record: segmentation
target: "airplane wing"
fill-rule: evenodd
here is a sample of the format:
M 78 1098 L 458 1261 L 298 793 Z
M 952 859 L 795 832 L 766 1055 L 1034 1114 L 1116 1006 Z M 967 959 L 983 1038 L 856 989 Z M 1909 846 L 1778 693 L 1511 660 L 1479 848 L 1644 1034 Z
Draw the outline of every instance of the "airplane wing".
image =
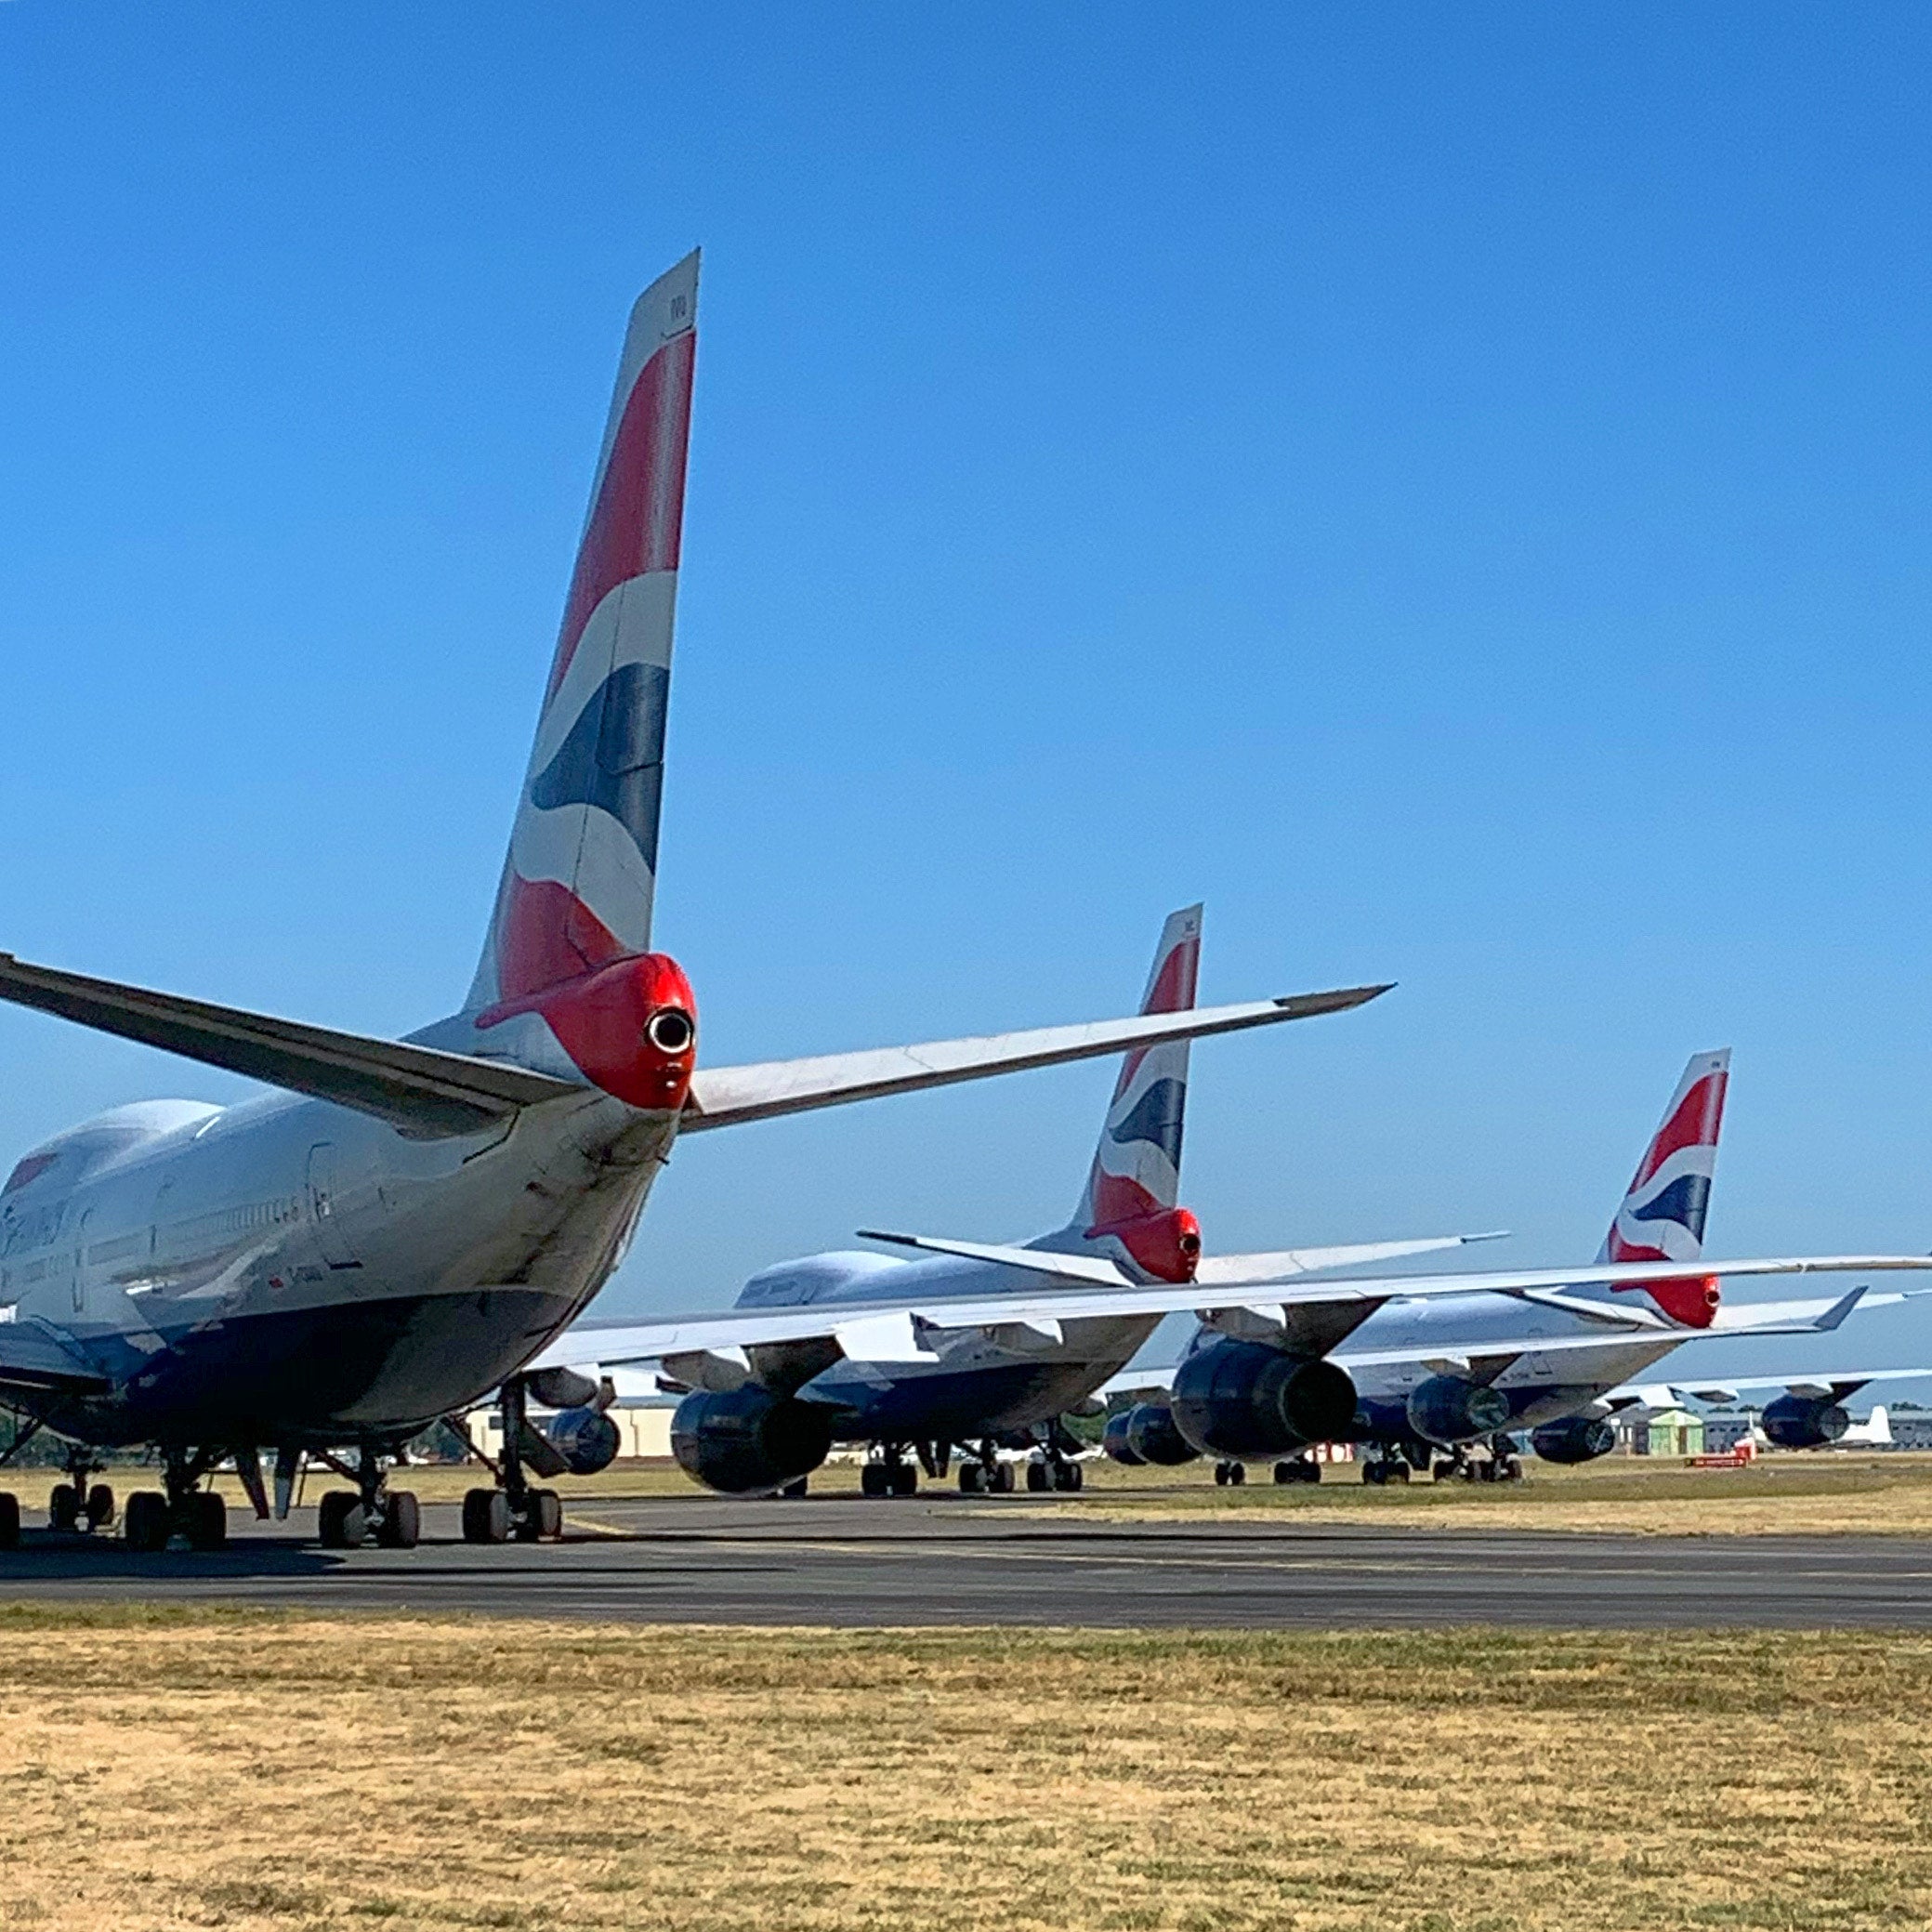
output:
M 1360 1005 L 1390 989 L 1380 985 L 1090 1023 L 730 1067 L 701 1068 L 693 1074 L 681 1133 L 762 1119 L 979 1078 L 1336 1012 Z
M 526 1107 L 596 1090 L 507 1062 L 324 1028 L 124 983 L 39 966 L 0 953 L 0 998 L 383 1119 L 407 1134 L 434 1137 L 475 1133 Z M 1390 990 L 1384 984 L 1132 1019 L 734 1067 L 701 1068 L 693 1076 L 681 1130 L 687 1132 L 1120 1052 L 1172 1040 L 1188 1039 L 1347 1010 Z
M 12 1321 L 0 1322 L 0 1390 L 40 1393 L 84 1394 L 105 1391 L 111 1384 L 58 1339 L 36 1325 Z
M 1726 1378 L 1720 1385 L 1678 1382 L 1631 1384 L 1610 1392 L 1605 1400 L 1644 1400 L 1660 1394 L 1671 1404 L 1681 1403 L 1686 1398 L 1715 1404 L 1732 1404 L 1747 1392 L 1778 1390 L 1802 1396 L 1841 1400 L 1874 1381 L 1932 1378 L 1932 1367 L 1887 1367 L 1853 1370 L 1836 1369 L 1765 1377 Z
M 1727 1329 L 1673 1330 L 1676 1343 L 1754 1336 L 1827 1334 L 1835 1331 L 1851 1313 L 1904 1300 L 1905 1295 L 1854 1290 L 1834 1301 L 1758 1303 L 1768 1318 L 1750 1325 L 1740 1322 Z M 1632 1323 L 1619 1333 L 1593 1332 L 1564 1335 L 1484 1337 L 1465 1352 L 1485 1361 L 1528 1354 L 1550 1355 L 1581 1354 L 1651 1339 L 1649 1323 Z M 1177 1363 L 1131 1365 L 1095 1391 L 1099 1398 L 1170 1389 Z M 1416 1347 L 1364 1350 L 1343 1347 L 1330 1357 L 1344 1369 L 1393 1366 L 1426 1359 Z M 1686 1385 L 1670 1386 L 1676 1393 L 1689 1392 L 1703 1400 L 1724 1400 L 1741 1388 L 1795 1387 L 1789 1377 L 1728 1383 L 1719 1390 Z M 1932 1370 L 1833 1372 L 1848 1384 L 1847 1394 L 1871 1378 L 1932 1375 Z M 1639 1400 L 1639 1385 L 1626 1385 L 1603 1398 L 1613 1402 Z M 1437 1344 L 1426 1358 L 1438 1360 L 1456 1351 Z M 1666 1384 L 1644 1384 L 1642 1389 L 1664 1388 Z M 1602 1305 L 1589 1305 L 1595 1314 Z
M 405 1132 L 427 1136 L 474 1134 L 529 1104 L 586 1092 L 582 1086 L 507 1063 L 322 1028 L 110 980 L 31 965 L 0 953 L 0 998 L 384 1119 Z
M 615 1366 L 683 1355 L 715 1354 L 813 1341 L 836 1344 L 836 1353 L 861 1360 L 930 1358 L 929 1335 L 969 1329 L 1035 1331 L 1052 1338 L 1065 1321 L 1209 1311 L 1230 1304 L 1191 1284 L 1136 1285 L 1114 1270 L 1122 1286 L 1045 1289 L 1041 1294 L 852 1303 L 677 1316 L 647 1322 L 579 1323 L 526 1366 Z M 1237 1306 L 1261 1318 L 1315 1304 L 1373 1305 L 1393 1298 L 1421 1299 L 1486 1291 L 1508 1293 L 1565 1283 L 1682 1279 L 1683 1264 L 1630 1263 L 1566 1269 L 1277 1283 L 1266 1296 L 1242 1296 Z M 1880 1255 L 1698 1263 L 1698 1274 L 1745 1275 L 1932 1268 L 1932 1257 Z M 1582 1338 L 1520 1337 L 1515 1351 L 1602 1345 L 1611 1332 L 1600 1330 Z M 1819 1305 L 1833 1327 L 1863 1295 L 1861 1289 L 1835 1303 Z M 1650 1337 L 1652 1321 L 1634 1318 L 1614 1338 Z M 1058 1257 L 1078 1263 L 1083 1284 L 1090 1269 L 1112 1268 L 1098 1257 Z M 980 1256 L 1005 1261 L 1010 1253 L 1039 1260 L 1037 1251 L 991 1249 Z M 1338 1360 L 1403 1360 L 1412 1350 L 1385 1357 L 1339 1355 Z M 1671 1328 L 1672 1340 L 1691 1340 L 1709 1331 Z M 1800 1329 L 1759 1328 L 1752 1333 L 1819 1332 L 1816 1319 Z M 1511 1349 L 1512 1343 L 1482 1341 L 1484 1356 Z

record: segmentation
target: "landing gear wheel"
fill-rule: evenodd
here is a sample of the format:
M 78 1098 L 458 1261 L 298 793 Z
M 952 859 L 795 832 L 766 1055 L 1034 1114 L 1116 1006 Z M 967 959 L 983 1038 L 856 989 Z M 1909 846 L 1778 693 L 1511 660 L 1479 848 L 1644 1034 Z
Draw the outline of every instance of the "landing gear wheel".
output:
M 384 1513 L 375 1539 L 381 1547 L 409 1549 L 417 1546 L 420 1531 L 420 1508 L 417 1497 L 413 1492 L 393 1491 L 387 1493 Z
M 1071 1461 L 1063 1461 L 1054 1465 L 1055 1479 L 1055 1487 L 1063 1492 L 1076 1492 L 1082 1491 L 1084 1484 L 1084 1472 L 1081 1464 Z
M 890 1493 L 896 1497 L 911 1497 L 918 1493 L 919 1473 L 916 1465 L 901 1463 L 890 1467 Z
M 531 1513 L 538 1539 L 553 1541 L 560 1540 L 563 1525 L 563 1505 L 559 1492 L 545 1487 L 530 1492 Z
M 1386 1480 L 1406 1486 L 1411 1480 L 1412 1471 L 1406 1461 L 1393 1459 L 1386 1466 Z
M 1474 1462 L 1465 1460 L 1459 1466 L 1458 1474 L 1465 1482 L 1473 1482 L 1482 1479 L 1485 1465 L 1480 1466 Z
M 1016 1487 L 1012 1463 L 995 1463 L 989 1472 L 988 1488 L 992 1493 L 1011 1494 Z
M 1458 1465 L 1452 1459 L 1441 1459 L 1435 1462 L 1432 1468 L 1432 1477 L 1435 1481 L 1441 1482 L 1454 1479 L 1459 1473 Z
M 158 1492 L 138 1492 L 129 1497 L 124 1514 L 124 1535 L 129 1549 L 141 1552 L 155 1552 L 164 1549 L 169 1536 L 169 1513 L 166 1497 Z
M 1378 1459 L 1365 1462 L 1362 1466 L 1361 1480 L 1366 1486 L 1383 1486 L 1387 1479 L 1387 1464 Z
M 1520 1460 L 1512 1454 L 1504 1458 L 1498 1465 L 1498 1479 L 1506 1482 L 1516 1482 L 1523 1479 L 1523 1469 Z
M 88 1491 L 83 1514 L 89 1529 L 93 1531 L 99 1531 L 112 1523 L 115 1510 L 115 1501 L 112 1488 L 105 1484 L 96 1484 Z
M 50 1492 L 48 1509 L 50 1530 L 57 1531 L 70 1531 L 75 1529 L 80 1513 L 81 1498 L 76 1486 L 63 1482 L 55 1485 Z
M 861 1493 L 868 1498 L 882 1498 L 889 1493 L 889 1473 L 884 1464 L 867 1463 L 861 1467 Z
M 363 1528 L 360 1496 L 355 1492 L 329 1491 L 321 1498 L 318 1513 L 319 1540 L 327 1548 L 346 1548 L 359 1546 L 362 1540 Z
M 1308 1457 L 1297 1457 L 1276 1463 L 1273 1471 L 1273 1481 L 1280 1486 L 1307 1482 L 1319 1483 L 1321 1477 L 1321 1464 Z
M 19 1546 L 20 1531 L 20 1513 L 18 1496 L 11 1492 L 0 1492 L 0 1549 L 13 1549 Z
M 968 1459 L 959 1465 L 957 1475 L 958 1489 L 962 1494 L 984 1494 L 989 1487 L 988 1478 L 990 1473 L 985 1465 Z
M 1218 1486 L 1243 1486 L 1247 1478 L 1244 1463 L 1229 1460 L 1224 1460 L 1216 1463 L 1215 1473 L 1215 1480 Z
M 1028 1492 L 1037 1493 L 1046 1492 L 1052 1485 L 1052 1476 L 1049 1465 L 1041 1460 L 1029 1460 L 1026 1465 L 1026 1484 Z
M 187 1499 L 187 1537 L 192 1548 L 204 1551 L 223 1548 L 227 1542 L 227 1505 L 218 1494 L 204 1492 L 194 1492 Z
M 508 1496 L 496 1489 L 474 1489 L 466 1492 L 462 1507 L 462 1533 L 465 1541 L 473 1544 L 504 1544 L 510 1539 L 511 1517 Z

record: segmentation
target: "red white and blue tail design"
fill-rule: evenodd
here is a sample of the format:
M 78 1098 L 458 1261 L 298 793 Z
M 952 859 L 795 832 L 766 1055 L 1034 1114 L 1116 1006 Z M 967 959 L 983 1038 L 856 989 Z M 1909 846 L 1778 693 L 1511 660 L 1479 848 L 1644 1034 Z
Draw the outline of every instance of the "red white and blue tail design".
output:
M 1692 1057 L 1626 1193 L 1597 1258 L 1601 1262 L 1696 1261 L 1701 1258 L 1728 1078 L 1729 1050 Z M 1708 1326 L 1716 1308 L 1715 1285 L 1701 1276 L 1685 1280 L 1598 1291 L 1601 1299 L 1632 1294 L 1646 1295 L 1665 1315 L 1689 1325 Z
M 1038 1244 L 1058 1250 L 1094 1247 L 1160 1279 L 1189 1279 L 1199 1254 L 1199 1230 L 1190 1213 L 1178 1207 L 1179 1174 L 1189 1059 L 1189 1042 L 1181 1041 L 1129 1053 L 1124 1060 L 1076 1216 L 1068 1229 Z M 1198 904 L 1172 913 L 1165 922 L 1139 1011 L 1144 1014 L 1180 1012 L 1196 1005 L 1203 910 Z
M 490 929 L 467 1005 L 470 1011 L 493 1009 L 649 949 L 657 858 L 658 821 L 694 361 L 698 256 L 694 253 L 645 290 L 633 309 L 565 611 Z

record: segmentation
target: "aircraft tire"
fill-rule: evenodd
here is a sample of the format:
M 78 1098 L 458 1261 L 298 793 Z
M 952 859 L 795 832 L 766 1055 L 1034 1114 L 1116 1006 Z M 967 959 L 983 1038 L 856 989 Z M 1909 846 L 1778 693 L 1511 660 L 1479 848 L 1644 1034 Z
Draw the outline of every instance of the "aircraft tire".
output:
M 112 1522 L 115 1512 L 115 1500 L 112 1488 L 105 1484 L 96 1484 L 88 1491 L 84 1513 L 90 1530 L 99 1531 Z
M 988 1488 L 994 1493 L 1012 1493 L 1016 1485 L 1011 1463 L 996 1463 L 990 1474 Z
M 912 1497 L 918 1492 L 919 1472 L 915 1464 L 900 1463 L 892 1466 L 889 1472 L 889 1493 L 896 1497 Z
M 210 1551 L 225 1547 L 227 1541 L 227 1505 L 220 1496 L 212 1492 L 195 1492 L 188 1499 L 188 1539 L 192 1548 L 201 1551 Z
M 1029 1492 L 1043 1492 L 1048 1490 L 1052 1482 L 1050 1466 L 1043 1461 L 1030 1459 L 1026 1465 L 1026 1485 Z
M 466 1492 L 462 1511 L 462 1526 L 464 1541 L 474 1544 L 503 1544 L 510 1540 L 510 1513 L 508 1497 L 501 1491 L 493 1489 L 474 1489 Z
M 344 1491 L 329 1491 L 321 1498 L 318 1509 L 318 1538 L 325 1547 L 347 1548 L 355 1546 L 361 1540 L 350 1521 L 351 1517 L 361 1518 L 360 1497 L 354 1492 Z
M 983 1494 L 988 1489 L 988 1471 L 985 1465 L 976 1461 L 968 1460 L 959 1464 L 957 1475 L 958 1489 L 962 1494 Z
M 159 1492 L 137 1492 L 128 1498 L 124 1513 L 124 1535 L 129 1549 L 141 1552 L 156 1552 L 165 1548 L 169 1533 L 169 1515 L 166 1498 Z
M 383 1518 L 376 1540 L 381 1547 L 410 1549 L 416 1547 L 420 1538 L 420 1506 L 415 1493 L 406 1491 L 391 1491 L 387 1493 Z
M 538 1539 L 555 1541 L 561 1538 L 563 1523 L 563 1505 L 559 1493 L 554 1490 L 545 1488 L 533 1491 L 530 1498 Z
M 11 1492 L 0 1492 L 0 1548 L 10 1549 L 19 1547 L 20 1531 L 20 1511 L 18 1496 Z
M 76 1486 L 64 1482 L 54 1485 L 49 1494 L 48 1516 L 50 1531 L 70 1531 L 76 1528 L 80 1513 L 81 1497 Z
M 887 1469 L 883 1464 L 867 1462 L 861 1468 L 861 1493 L 868 1498 L 882 1498 L 888 1493 L 888 1481 Z

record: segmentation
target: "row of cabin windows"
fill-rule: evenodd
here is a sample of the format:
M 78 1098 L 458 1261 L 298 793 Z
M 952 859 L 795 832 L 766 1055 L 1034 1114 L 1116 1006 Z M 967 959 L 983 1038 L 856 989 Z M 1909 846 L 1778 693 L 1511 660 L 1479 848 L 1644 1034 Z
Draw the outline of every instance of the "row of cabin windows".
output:
M 188 1246 L 290 1224 L 301 1218 L 301 1198 L 290 1196 L 211 1212 L 173 1223 L 162 1229 L 147 1229 L 88 1244 L 84 1258 L 89 1266 L 99 1266 L 143 1255 L 161 1246 Z M 15 1268 L 0 1268 L 0 1291 L 32 1285 L 46 1278 L 57 1258 L 45 1257 Z M 42 1217 L 54 1223 L 51 1232 L 33 1242 L 12 1238 L 19 1230 L 10 1231 L 7 1252 L 50 1241 L 65 1210 L 56 1210 Z

